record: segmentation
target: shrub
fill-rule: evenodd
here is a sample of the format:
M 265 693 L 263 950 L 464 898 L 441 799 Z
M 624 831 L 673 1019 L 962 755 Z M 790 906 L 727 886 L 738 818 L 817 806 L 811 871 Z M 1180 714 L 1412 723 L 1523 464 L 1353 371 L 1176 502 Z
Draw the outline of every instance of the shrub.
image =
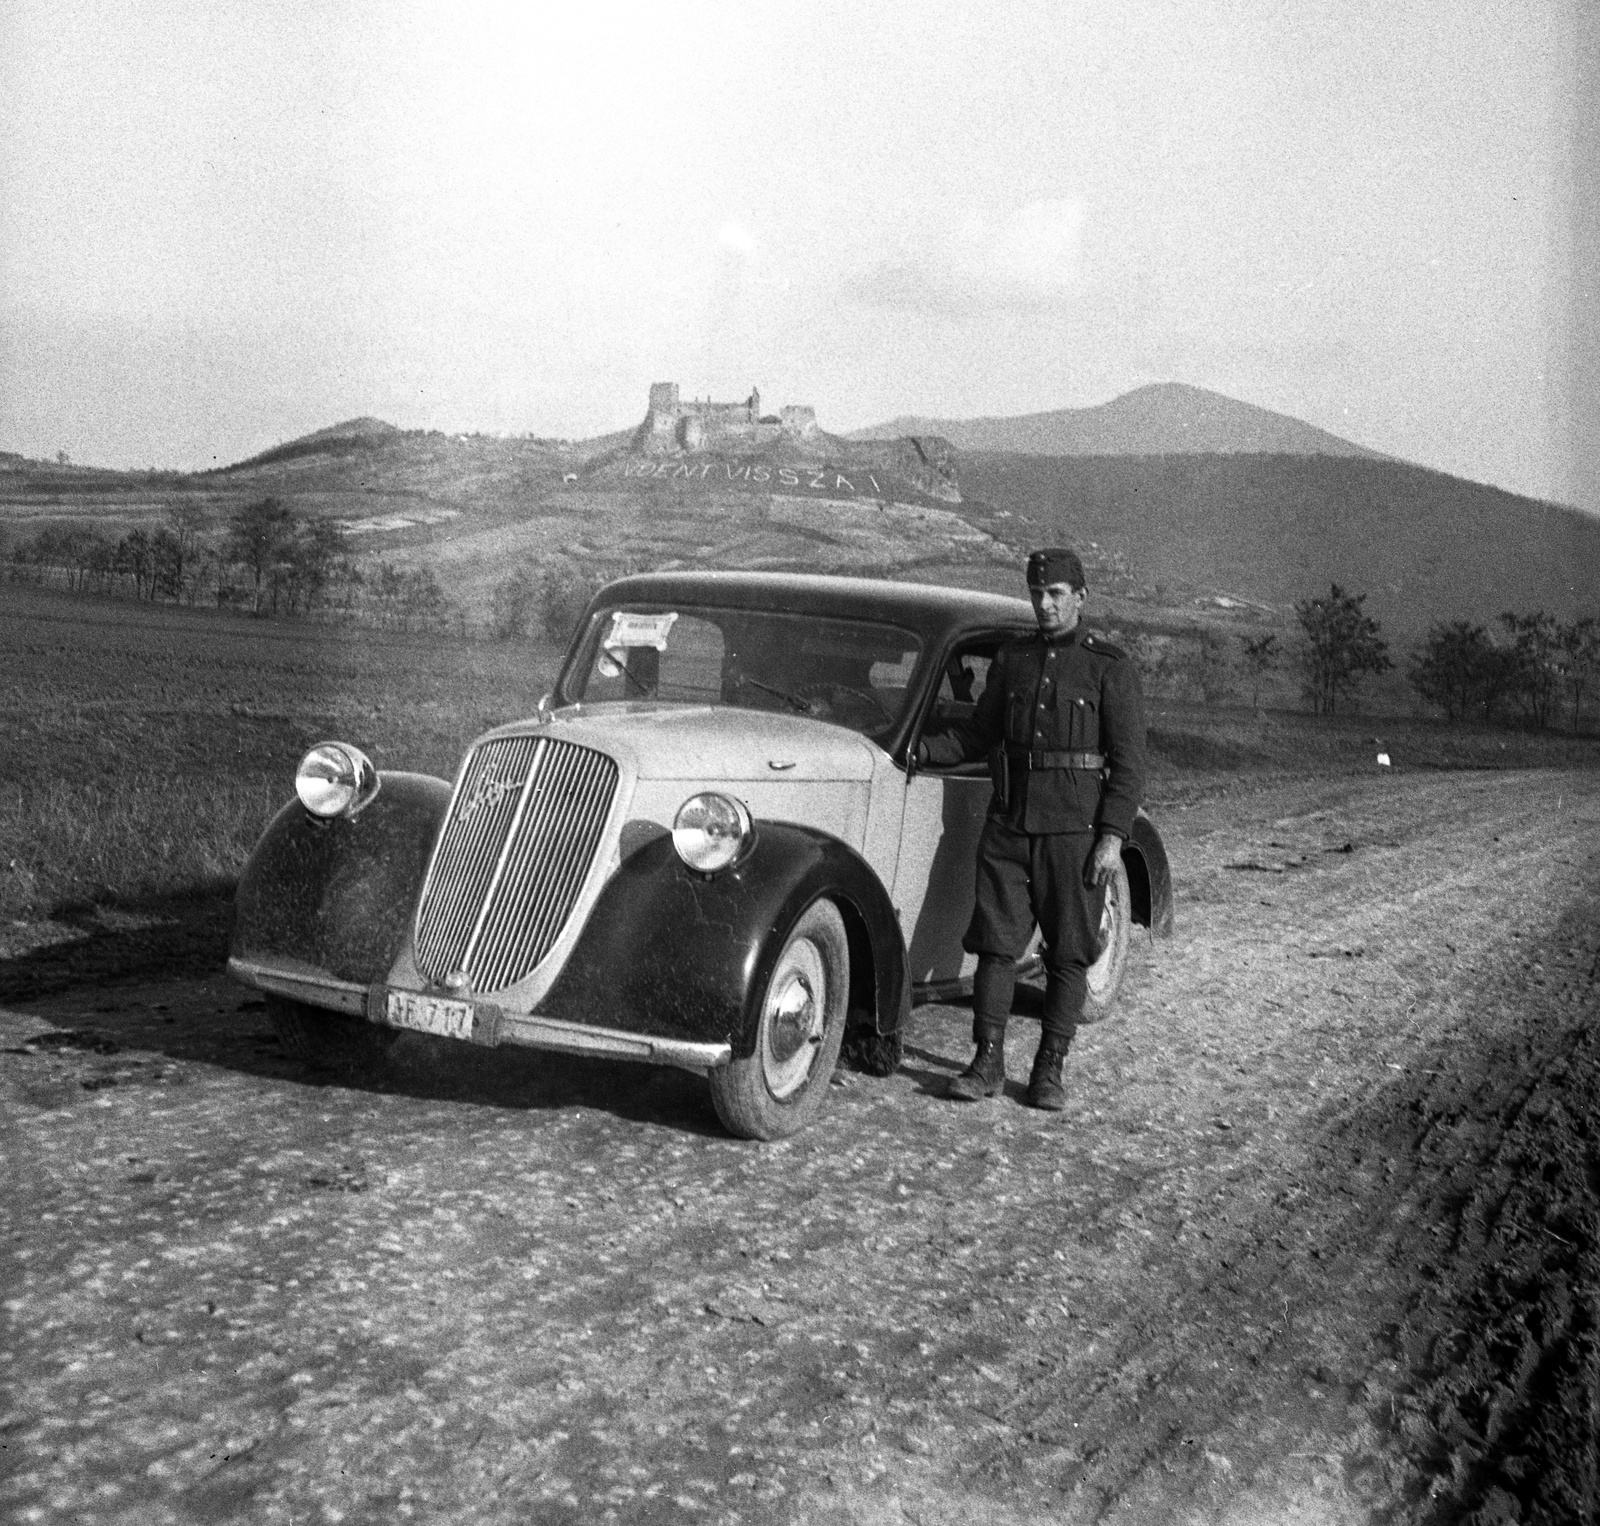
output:
M 1464 621 L 1435 624 L 1412 658 L 1407 679 L 1424 701 L 1442 710 L 1452 723 L 1475 713 L 1489 719 L 1498 703 L 1515 683 L 1518 664 L 1514 653 L 1493 643 L 1485 627 Z
M 558 561 L 547 567 L 540 582 L 540 602 L 544 632 L 554 642 L 564 646 L 571 640 L 590 600 L 598 590 L 617 575 L 593 568 L 585 569 L 570 561 Z
M 494 640 L 521 640 L 528 636 L 541 595 L 540 587 L 527 567 L 518 567 L 497 582 L 491 591 L 490 602 L 489 631 Z

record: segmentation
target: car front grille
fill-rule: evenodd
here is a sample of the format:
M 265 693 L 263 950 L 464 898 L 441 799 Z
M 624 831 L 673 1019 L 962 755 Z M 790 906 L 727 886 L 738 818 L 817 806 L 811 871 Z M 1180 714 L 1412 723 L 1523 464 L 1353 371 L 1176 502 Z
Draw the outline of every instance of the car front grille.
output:
M 455 971 L 468 975 L 473 992 L 495 992 L 525 977 L 545 958 L 565 927 L 599 844 L 617 785 L 617 766 L 610 757 L 591 748 L 533 735 L 485 742 L 472 754 L 443 832 L 417 918 L 416 951 L 420 971 L 436 984 Z

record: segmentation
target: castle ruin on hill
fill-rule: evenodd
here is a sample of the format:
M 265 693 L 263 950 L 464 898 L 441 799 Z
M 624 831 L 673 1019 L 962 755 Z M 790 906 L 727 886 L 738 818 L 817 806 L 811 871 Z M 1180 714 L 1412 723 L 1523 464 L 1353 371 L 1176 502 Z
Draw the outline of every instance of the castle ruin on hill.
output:
M 762 414 L 759 390 L 737 403 L 682 398 L 676 382 L 651 384 L 647 416 L 634 432 L 626 456 L 613 464 L 623 476 L 710 484 L 773 492 L 831 493 L 838 496 L 959 504 L 961 496 L 954 452 L 945 440 L 933 436 L 851 442 L 820 430 L 812 406 L 785 406 L 774 414 Z
M 723 403 L 697 399 L 683 400 L 676 382 L 661 382 L 650 385 L 648 411 L 639 445 L 649 454 L 710 449 L 746 449 L 808 438 L 818 433 L 815 412 L 812 406 L 784 406 L 776 415 L 762 415 L 759 390 L 754 389 L 743 403 Z

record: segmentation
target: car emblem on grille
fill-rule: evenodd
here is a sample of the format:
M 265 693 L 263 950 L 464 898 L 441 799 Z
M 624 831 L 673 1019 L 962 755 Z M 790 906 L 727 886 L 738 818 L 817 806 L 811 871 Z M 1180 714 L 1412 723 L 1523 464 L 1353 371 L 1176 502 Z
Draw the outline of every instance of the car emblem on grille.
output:
M 505 795 L 520 790 L 523 781 L 519 779 L 490 776 L 476 783 L 471 793 L 462 803 L 458 812 L 458 821 L 463 823 L 469 820 L 482 808 L 497 801 Z

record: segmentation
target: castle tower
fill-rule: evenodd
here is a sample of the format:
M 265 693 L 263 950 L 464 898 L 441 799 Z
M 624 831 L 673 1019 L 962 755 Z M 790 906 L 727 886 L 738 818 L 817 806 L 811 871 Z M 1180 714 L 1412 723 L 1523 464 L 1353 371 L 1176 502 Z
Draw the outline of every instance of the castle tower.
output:
M 680 397 L 678 384 L 674 382 L 658 382 L 651 385 L 649 392 L 649 403 L 647 417 L 648 432 L 653 437 L 669 437 L 674 433 L 680 411 Z

